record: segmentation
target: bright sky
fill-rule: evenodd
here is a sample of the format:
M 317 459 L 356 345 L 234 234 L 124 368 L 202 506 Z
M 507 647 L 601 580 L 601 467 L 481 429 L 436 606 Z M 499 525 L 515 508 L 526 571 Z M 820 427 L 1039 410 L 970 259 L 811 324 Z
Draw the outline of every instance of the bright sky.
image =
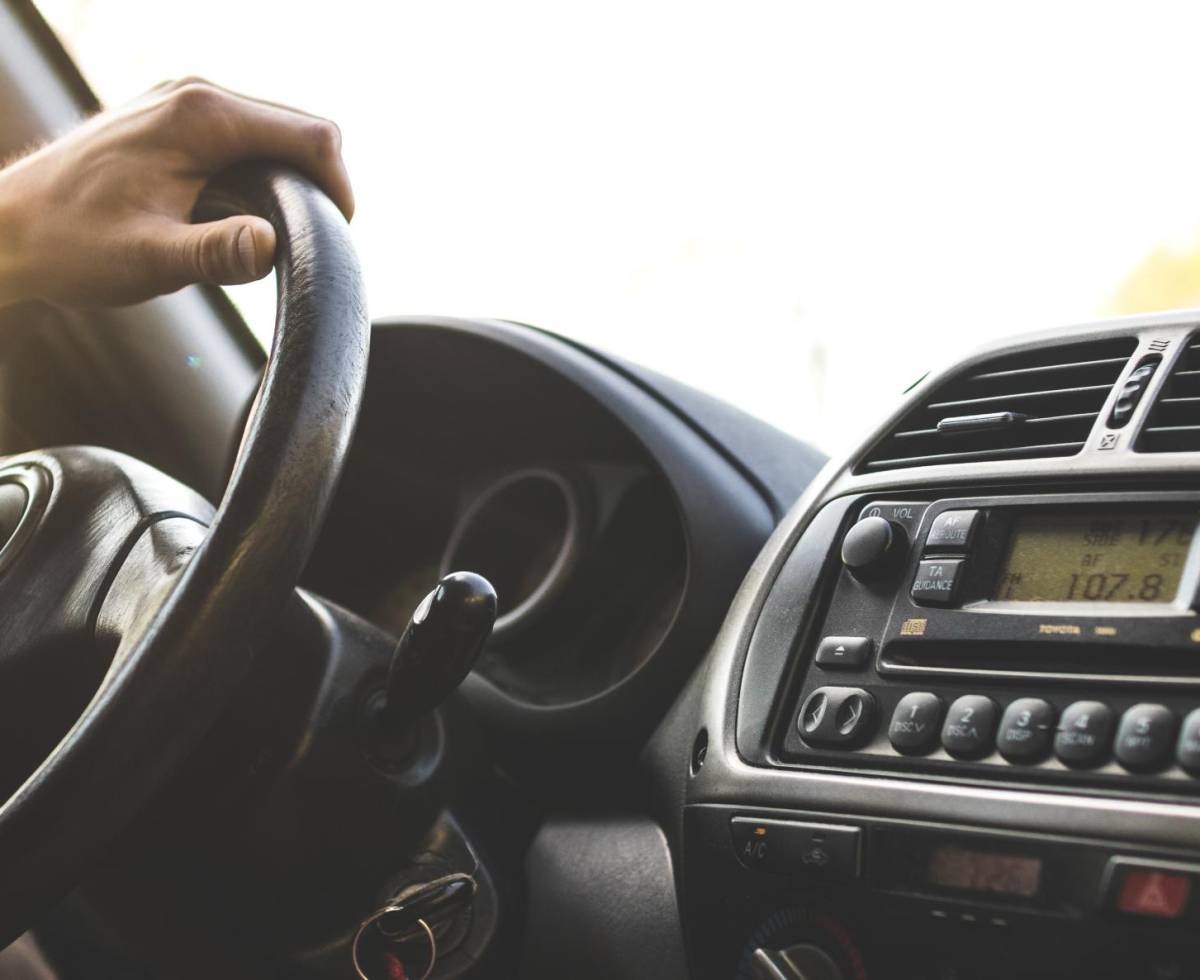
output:
M 166 78 L 193 74 L 337 119 L 359 204 L 353 230 L 366 265 L 372 314 L 437 313 L 510 317 L 568 334 L 682 378 L 833 452 L 847 448 L 888 410 L 916 376 L 989 338 L 1090 318 L 1110 307 L 1123 280 L 1156 248 L 1191 250 L 1200 221 L 1200 128 L 1196 122 L 1198 9 L 1193 4 L 1017 3 L 804 3 L 797 0 L 565 3 L 561 0 L 287 3 L 211 0 L 196 5 L 147 0 L 39 0 L 105 102 L 117 103 Z M 257 333 L 271 330 L 273 290 L 259 285 L 233 291 Z

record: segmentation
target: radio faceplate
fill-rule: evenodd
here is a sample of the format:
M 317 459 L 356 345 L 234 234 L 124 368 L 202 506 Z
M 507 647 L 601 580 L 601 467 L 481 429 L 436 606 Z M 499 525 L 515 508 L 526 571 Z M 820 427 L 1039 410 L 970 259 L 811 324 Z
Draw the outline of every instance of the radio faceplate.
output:
M 1116 494 L 1054 494 L 943 499 L 928 505 L 909 549 L 903 576 L 893 583 L 895 601 L 877 648 L 879 672 L 910 676 L 1048 678 L 1097 683 L 1200 684 L 1200 617 L 1194 611 L 1200 573 L 1200 540 L 1193 534 L 1200 509 L 1200 493 L 1168 492 Z M 1081 598 L 1075 601 L 1012 601 L 996 597 L 1011 589 L 1011 556 L 1017 549 L 1027 552 L 1022 571 L 1037 570 L 1037 548 L 1014 548 L 1031 519 L 1064 527 L 1056 560 L 1064 592 L 1074 588 Z M 974 514 L 975 530 L 964 547 L 929 545 L 930 532 L 952 516 Z M 938 566 L 944 566 L 942 580 L 952 571 L 954 589 L 932 598 L 923 597 Z M 1163 572 L 1147 571 L 1157 561 L 1169 561 Z M 1134 541 L 1123 550 L 1149 554 L 1120 555 L 1123 539 Z M 1126 562 L 1107 560 L 1115 550 Z M 1156 596 L 1145 600 L 1131 598 L 1139 594 Z M 1137 538 L 1146 537 L 1147 545 L 1138 547 Z M 1102 599 L 1082 598 L 1098 591 Z
M 1060 782 L 1187 793 L 1200 792 L 1200 616 L 1195 612 L 1200 571 L 1200 541 L 1195 534 L 1200 493 L 1169 491 L 957 497 L 925 501 L 871 500 L 862 505 L 842 535 L 843 548 L 858 564 L 836 570 L 817 629 L 802 641 L 790 697 L 774 741 L 776 762 L 848 765 L 962 776 Z

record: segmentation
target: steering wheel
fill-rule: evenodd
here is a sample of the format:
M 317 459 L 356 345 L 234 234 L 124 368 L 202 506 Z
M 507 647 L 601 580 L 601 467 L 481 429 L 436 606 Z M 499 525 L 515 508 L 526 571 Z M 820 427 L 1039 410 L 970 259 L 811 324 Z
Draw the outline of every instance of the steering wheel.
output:
M 0 756 L 0 875 L 0 947 L 19 936 L 105 852 L 209 731 L 249 665 L 253 640 L 267 631 L 300 577 L 335 489 L 355 426 L 365 380 L 370 329 L 360 268 L 342 214 L 308 179 L 281 167 L 257 163 L 229 173 L 203 195 L 205 215 L 252 212 L 271 220 L 277 234 L 278 301 L 274 341 L 259 394 L 223 499 L 217 511 L 195 493 L 150 466 L 111 450 L 77 447 L 40 451 L 0 460 Z

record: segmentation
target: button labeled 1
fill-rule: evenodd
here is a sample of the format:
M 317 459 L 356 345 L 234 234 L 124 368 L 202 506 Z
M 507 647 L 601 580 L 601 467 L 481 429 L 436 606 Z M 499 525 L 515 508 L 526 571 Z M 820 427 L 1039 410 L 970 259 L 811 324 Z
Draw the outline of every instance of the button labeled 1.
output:
M 932 750 L 937 740 L 943 707 L 943 700 L 932 692 L 911 692 L 900 699 L 893 713 L 888 732 L 890 742 L 897 751 L 907 754 L 919 754 Z

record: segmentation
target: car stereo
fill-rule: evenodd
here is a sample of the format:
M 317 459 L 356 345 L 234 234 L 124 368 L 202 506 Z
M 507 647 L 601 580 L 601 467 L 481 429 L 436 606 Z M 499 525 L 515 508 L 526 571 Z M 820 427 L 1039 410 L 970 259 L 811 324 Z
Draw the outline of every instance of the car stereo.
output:
M 1200 535 L 1200 494 L 1189 492 L 1034 494 L 921 500 L 867 500 L 840 538 L 840 561 L 816 633 L 801 640 L 790 710 L 776 744 L 777 762 L 840 762 L 934 773 L 968 771 L 1019 778 L 1144 785 L 1185 792 L 1200 790 Z

